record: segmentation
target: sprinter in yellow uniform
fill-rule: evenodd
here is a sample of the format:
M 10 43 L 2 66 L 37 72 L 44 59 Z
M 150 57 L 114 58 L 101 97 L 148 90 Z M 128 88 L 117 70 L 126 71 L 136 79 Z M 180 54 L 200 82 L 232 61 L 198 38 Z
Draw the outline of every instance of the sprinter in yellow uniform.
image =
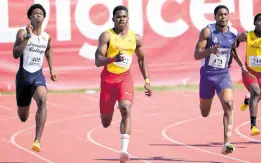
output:
M 250 111 L 251 125 L 251 134 L 252 136 L 261 134 L 259 133 L 261 132 L 257 129 L 256 124 L 257 111 L 258 107 L 258 102 L 260 101 L 261 93 L 260 91 L 261 87 L 261 13 L 260 13 L 255 16 L 254 20 L 255 30 L 253 31 L 245 32 L 241 34 L 238 38 L 238 42 L 246 42 L 246 60 L 245 65 L 239 64 L 242 69 L 246 69 L 249 73 L 242 73 L 242 79 L 243 83 L 248 90 L 250 94 L 250 98 L 246 96 L 244 101 L 241 105 L 241 110 L 245 110 L 249 107 Z M 239 63 L 239 60 L 235 60 L 238 62 Z
M 119 109 L 121 113 L 122 119 L 120 126 L 121 138 L 121 144 L 122 146 L 120 154 L 120 162 L 124 163 L 129 159 L 129 155 L 127 151 L 130 137 L 131 129 L 131 107 L 133 102 L 134 92 L 134 86 L 132 77 L 130 71 L 130 67 L 132 63 L 133 54 L 136 53 L 140 70 L 144 78 L 145 82 L 145 92 L 147 96 L 151 96 L 152 92 L 150 84 L 146 61 L 144 56 L 143 49 L 142 40 L 141 36 L 137 35 L 132 31 L 128 29 L 128 9 L 124 6 L 116 6 L 113 12 L 113 16 L 114 28 L 108 30 L 102 33 L 99 38 L 99 44 L 95 56 L 96 56 L 95 63 L 97 67 L 104 66 L 104 68 L 101 74 L 101 79 L 100 106 L 100 110 L 102 125 L 106 128 L 110 126 L 112 120 L 114 109 L 115 103 L 118 102 Z

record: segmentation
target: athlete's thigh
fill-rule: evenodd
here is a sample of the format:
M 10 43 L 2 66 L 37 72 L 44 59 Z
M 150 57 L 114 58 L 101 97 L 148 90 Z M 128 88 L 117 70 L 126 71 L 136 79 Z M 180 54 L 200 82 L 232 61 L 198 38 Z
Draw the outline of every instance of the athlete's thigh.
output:
M 119 105 L 129 103 L 125 101 L 127 101 L 131 104 L 133 103 L 134 93 L 134 84 L 132 78 L 129 76 L 128 76 L 125 78 L 120 82 L 119 81 L 118 87 L 118 91 L 117 95 L 118 93 L 117 100 L 119 101 L 124 101 L 119 103 L 121 104 Z
M 257 72 L 259 73 L 256 73 L 256 76 L 258 84 L 261 90 L 261 72 Z
M 260 81 L 261 79 L 259 78 L 262 78 L 257 75 L 256 74 L 256 78 L 249 78 L 249 76 L 244 76 L 246 75 L 242 76 L 242 81 L 247 90 L 250 91 L 249 89 L 249 85 L 253 83 L 255 83 L 259 84 L 260 88 L 261 86 L 261 82 Z
M 216 91 L 218 95 L 222 90 L 227 89 L 228 89 L 232 90 L 233 86 L 232 88 L 232 81 L 229 73 L 226 73 L 222 75 L 218 78 L 218 82 L 216 84 Z
M 213 98 L 215 94 L 215 87 L 214 82 L 210 79 L 206 77 L 201 76 L 200 80 L 199 89 L 200 103 L 200 107 L 201 113 L 203 117 L 207 117 L 208 116 L 210 112 L 213 99 Z
M 113 115 L 115 103 L 116 103 L 116 94 L 117 92 L 116 87 L 114 83 L 111 83 L 107 81 L 102 80 L 101 82 L 100 89 L 101 87 L 100 94 L 100 114 L 103 115 L 108 116 Z
M 33 96 L 37 103 L 40 102 L 45 102 L 47 95 L 47 90 L 45 77 L 43 75 L 39 75 L 39 77 L 38 75 L 34 81 L 33 81 L 31 89 L 31 94 L 32 92 Z
M 215 94 L 215 86 L 214 82 L 210 79 L 203 77 L 201 77 L 199 87 L 199 93 L 200 99 L 203 99 L 200 101 L 210 101 L 212 98 L 213 100 L 213 98 Z
M 31 103 L 32 98 L 31 89 L 31 85 L 24 83 L 18 83 L 20 84 L 16 84 L 16 98 L 17 106 L 20 108 L 29 108 L 29 107 Z

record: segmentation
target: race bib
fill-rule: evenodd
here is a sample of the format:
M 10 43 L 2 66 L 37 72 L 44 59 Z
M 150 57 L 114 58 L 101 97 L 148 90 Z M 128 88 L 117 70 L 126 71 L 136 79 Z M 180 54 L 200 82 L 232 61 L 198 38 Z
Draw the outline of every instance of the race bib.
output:
M 114 62 L 114 64 L 120 67 L 128 69 L 130 68 L 132 61 L 132 56 L 126 55 L 128 54 L 123 54 L 124 60 L 121 62 Z
M 261 65 L 261 56 L 249 56 L 249 66 L 254 67 L 260 67 Z
M 225 68 L 227 59 L 226 55 L 218 55 L 218 56 L 214 54 L 211 54 L 210 57 L 208 65 L 216 68 Z
M 42 63 L 42 57 L 38 55 L 40 54 L 35 55 L 31 54 L 32 55 L 28 55 L 26 59 L 26 65 L 41 65 Z

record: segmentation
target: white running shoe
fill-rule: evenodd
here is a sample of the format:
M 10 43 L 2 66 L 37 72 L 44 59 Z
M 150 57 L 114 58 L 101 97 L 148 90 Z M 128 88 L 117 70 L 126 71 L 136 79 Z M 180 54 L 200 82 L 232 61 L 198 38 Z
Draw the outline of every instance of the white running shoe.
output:
M 232 144 L 228 143 L 226 143 L 223 148 L 222 150 L 222 154 L 226 155 L 229 154 L 234 153 L 232 152 L 236 149 L 235 148 Z
M 128 153 L 126 152 L 120 152 L 120 163 L 126 163 L 130 158 Z

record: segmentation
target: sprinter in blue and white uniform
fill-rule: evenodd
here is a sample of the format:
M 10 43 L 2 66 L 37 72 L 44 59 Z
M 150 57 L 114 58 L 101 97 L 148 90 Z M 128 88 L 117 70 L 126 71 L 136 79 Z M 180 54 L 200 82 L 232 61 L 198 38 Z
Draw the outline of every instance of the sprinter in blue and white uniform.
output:
M 222 149 L 222 154 L 228 154 L 233 152 L 235 148 L 230 142 L 231 137 L 232 133 L 233 123 L 233 94 L 232 83 L 231 78 L 229 72 L 228 64 L 231 55 L 231 51 L 236 48 L 236 41 L 238 36 L 238 32 L 235 28 L 228 26 L 229 10 L 226 6 L 220 5 L 215 8 L 214 12 L 214 16 L 216 21 L 214 24 L 210 24 L 203 28 L 201 32 L 195 49 L 194 58 L 202 61 L 202 65 L 200 69 L 200 82 L 199 86 L 200 106 L 200 110 L 203 117 L 207 117 L 210 112 L 212 103 L 215 93 L 217 93 L 222 105 L 224 113 L 223 117 L 224 133 L 224 145 Z
M 42 30 L 42 24 L 46 16 L 46 12 L 42 5 L 38 4 L 33 4 L 29 9 L 27 13 L 30 23 L 26 27 L 26 29 L 20 29 L 17 33 L 16 39 L 13 50 L 13 57 L 16 59 L 20 58 L 20 64 L 19 69 L 16 75 L 16 98 L 18 109 L 18 114 L 21 121 L 24 122 L 28 119 L 30 106 L 32 98 L 33 97 L 36 102 L 38 107 L 35 119 L 36 119 L 36 133 L 34 141 L 32 148 L 35 151 L 40 152 L 40 141 L 41 137 L 44 127 L 47 115 L 46 106 L 47 89 L 46 84 L 45 78 L 42 71 L 44 56 L 46 57 L 50 70 L 51 80 L 56 81 L 56 76 L 54 72 L 52 59 L 51 44 L 50 45 L 51 39 L 50 35 Z

